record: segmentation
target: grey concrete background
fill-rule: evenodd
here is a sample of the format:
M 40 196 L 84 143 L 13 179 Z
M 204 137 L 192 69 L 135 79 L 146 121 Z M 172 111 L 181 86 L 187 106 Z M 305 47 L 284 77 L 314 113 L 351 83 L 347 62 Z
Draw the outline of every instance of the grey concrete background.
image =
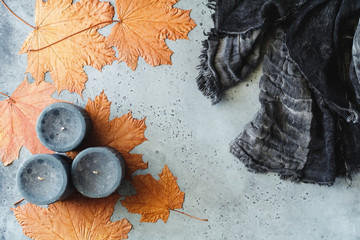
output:
M 85 70 L 89 77 L 83 99 L 66 91 L 54 97 L 73 102 L 84 107 L 88 97 L 93 98 L 104 89 L 112 104 L 111 117 L 119 116 L 132 110 L 136 118 L 147 117 L 147 126 L 146 137 L 150 139 L 132 152 L 144 154 L 144 160 L 149 162 L 149 168 L 139 174 L 150 173 L 156 177 L 166 163 L 177 178 L 180 189 L 186 193 L 183 208 L 185 212 L 203 218 L 208 218 L 210 222 L 201 222 L 173 212 L 165 225 L 161 220 L 155 223 L 139 223 L 140 215 L 128 213 L 122 205 L 117 203 L 112 220 L 127 218 L 134 226 L 129 235 L 129 239 L 244 239 L 249 240 L 274 239 L 278 240 L 327 239 L 360 240 L 360 177 L 356 176 L 351 185 L 343 179 L 338 179 L 332 187 L 296 183 L 280 180 L 276 174 L 252 174 L 228 152 L 228 144 L 236 136 L 259 109 L 258 96 L 258 80 L 262 71 L 257 71 L 244 83 L 229 91 L 221 103 L 214 106 L 198 91 L 195 81 L 198 72 L 196 67 L 201 49 L 201 41 L 205 38 L 203 32 L 212 28 L 211 12 L 206 6 L 206 0 L 182 0 L 175 6 L 184 9 L 193 9 L 191 15 L 198 25 L 189 35 L 190 40 L 167 41 L 168 46 L 175 52 L 172 58 L 173 65 L 153 68 L 140 59 L 138 70 L 132 71 L 123 63 L 106 66 L 101 73 L 88 65 Z M 0 91 L 10 95 L 22 81 L 27 64 L 27 55 L 16 55 L 31 29 L 12 16 L 4 7 L 0 5 Z M 15 174 L 20 162 L 31 154 L 24 147 L 21 151 L 21 157 L 8 167 L 0 166 L 0 239 L 28 239 L 22 234 L 22 230 L 9 208 L 21 197 L 15 186 Z M 34 1 L 17 0 L 7 2 L 10 8 L 30 23 L 34 22 Z M 128 192 L 131 187 L 125 184 L 119 192 Z M 101 31 L 106 35 L 109 33 L 109 27 Z

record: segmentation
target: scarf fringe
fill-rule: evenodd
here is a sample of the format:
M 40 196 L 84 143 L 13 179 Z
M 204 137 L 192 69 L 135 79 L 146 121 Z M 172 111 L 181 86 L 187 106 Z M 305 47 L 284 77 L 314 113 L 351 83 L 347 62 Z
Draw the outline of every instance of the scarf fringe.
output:
M 230 152 L 240 161 L 246 166 L 249 172 L 267 174 L 265 173 L 273 172 L 277 174 L 281 180 L 288 180 L 297 183 L 301 182 L 309 184 L 316 184 L 322 186 L 332 186 L 335 182 L 325 182 L 311 181 L 303 179 L 303 174 L 299 171 L 295 171 L 291 169 L 278 168 L 274 169 L 260 164 L 242 148 L 237 144 L 236 139 L 230 143 Z M 352 174 L 356 173 L 353 172 L 348 176 L 347 174 L 347 179 L 351 181 L 352 179 Z M 239 146 L 238 150 L 232 146 L 234 145 Z M 359 169 L 355 172 L 360 171 Z M 348 184 L 351 186 L 351 183 Z
M 216 32 L 215 28 L 213 28 L 208 32 L 204 32 L 204 35 L 208 37 L 208 39 L 201 42 L 203 48 L 199 57 L 200 61 L 199 65 L 197 66 L 197 70 L 199 70 L 199 74 L 196 79 L 197 84 L 199 89 L 202 93 L 205 96 L 211 100 L 212 105 L 218 104 L 221 100 L 221 87 L 217 78 L 211 70 L 209 66 L 209 59 L 208 55 L 209 45 L 209 41 L 219 41 L 220 37 Z M 208 0 L 208 4 L 206 6 L 210 9 L 214 11 L 211 16 L 211 17 L 215 25 L 215 17 L 218 0 Z
M 202 43 L 203 49 L 200 56 L 199 55 L 200 63 L 197 67 L 197 70 L 199 70 L 199 74 L 196 80 L 198 87 L 198 88 L 203 94 L 205 96 L 210 99 L 213 105 L 214 105 L 221 101 L 221 95 L 220 97 L 221 87 L 218 81 L 210 69 L 208 63 L 209 59 L 207 53 L 209 46 L 208 40 L 204 40 Z M 218 38 L 212 33 L 206 33 L 209 37 L 209 39 L 212 38 Z

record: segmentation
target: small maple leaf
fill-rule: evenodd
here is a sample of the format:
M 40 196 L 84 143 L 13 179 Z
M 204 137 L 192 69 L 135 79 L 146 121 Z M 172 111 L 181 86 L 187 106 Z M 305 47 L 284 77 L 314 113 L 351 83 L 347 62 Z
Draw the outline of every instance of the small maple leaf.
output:
M 32 154 L 45 153 L 50 153 L 53 152 L 43 146 L 38 139 L 35 128 L 37 119 L 42 110 L 48 105 L 60 101 L 55 99 L 51 98 L 51 94 L 55 92 L 54 84 L 43 82 L 36 86 L 36 84 L 29 84 L 26 77 L 25 79 L 14 92 L 9 99 L 0 101 L 0 110 L 1 114 L 0 121 L 0 157 L 5 166 L 11 164 L 19 155 L 20 147 L 25 146 Z
M 124 61 L 132 70 L 136 70 L 138 57 L 142 56 L 146 62 L 153 66 L 164 64 L 171 64 L 171 56 L 173 52 L 166 46 L 165 39 L 167 38 L 171 40 L 182 39 L 188 39 L 187 35 L 196 25 L 194 21 L 190 18 L 190 10 L 183 10 L 171 7 L 179 0 L 115 0 L 118 17 L 120 22 L 114 26 L 107 40 L 109 46 L 115 46 L 119 51 L 119 62 Z
M 161 219 L 166 223 L 168 219 L 170 211 L 171 210 L 182 208 L 185 194 L 179 188 L 173 175 L 166 164 L 162 171 L 159 175 L 160 177 L 159 181 L 156 181 L 150 174 L 134 176 L 133 182 L 137 194 L 132 196 L 127 197 L 122 201 L 122 205 L 127 208 L 130 213 L 137 213 L 142 215 L 140 222 L 155 222 L 159 219 Z
M 59 201 L 53 204 L 50 204 L 48 208 L 43 208 L 30 203 L 23 206 L 16 207 L 13 211 L 17 220 L 23 228 L 23 231 L 25 235 L 35 240 L 86 239 L 97 240 L 104 239 L 111 240 L 124 239 L 128 238 L 127 234 L 129 233 L 132 227 L 128 220 L 124 219 L 114 222 L 109 221 L 113 213 L 115 205 L 120 196 L 112 195 L 106 198 L 96 199 L 92 199 L 86 198 L 80 195 L 76 195 L 70 199 L 63 201 Z
M 147 140 L 144 135 L 144 131 L 146 130 L 145 119 L 139 120 L 133 118 L 131 112 L 120 117 L 117 117 L 109 121 L 111 104 L 103 91 L 100 95 L 96 97 L 93 102 L 90 98 L 85 108 L 91 119 L 93 127 L 89 137 L 85 143 L 84 148 L 96 146 L 109 146 L 114 148 L 119 151 L 125 160 L 126 174 L 127 179 L 131 179 L 131 174 L 137 170 L 147 168 L 148 164 L 143 162 L 141 154 L 134 154 L 128 153 L 138 145 Z M 68 153 L 69 157 L 74 158 L 78 152 L 74 151 Z
M 36 27 L 30 34 L 23 44 L 20 54 L 24 53 L 28 53 L 28 64 L 27 71 L 34 77 L 37 84 L 44 81 L 44 73 L 49 72 L 58 92 L 67 89 L 71 92 L 76 92 L 81 95 L 82 90 L 85 88 L 85 84 L 87 77 L 83 69 L 83 65 L 90 65 L 100 70 L 105 65 L 110 64 L 116 59 L 114 50 L 106 45 L 104 36 L 100 35 L 96 30 L 100 28 L 112 23 L 112 19 L 114 15 L 114 8 L 107 2 L 101 2 L 97 0 L 85 0 L 72 4 L 72 0 L 49 0 L 45 2 L 42 0 L 37 0 L 36 4 L 35 17 Z M 88 28 L 90 28 L 86 31 L 81 31 Z

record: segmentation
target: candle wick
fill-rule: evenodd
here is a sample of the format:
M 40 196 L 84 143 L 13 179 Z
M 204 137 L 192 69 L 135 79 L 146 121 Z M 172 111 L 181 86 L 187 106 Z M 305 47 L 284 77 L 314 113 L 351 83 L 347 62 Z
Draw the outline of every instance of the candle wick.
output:
M 61 131 L 65 130 L 65 127 L 61 127 Z
M 97 175 L 98 174 L 100 173 L 97 171 L 93 171 L 93 173 Z
M 43 181 L 44 179 L 45 178 L 39 177 L 37 177 L 38 180 Z

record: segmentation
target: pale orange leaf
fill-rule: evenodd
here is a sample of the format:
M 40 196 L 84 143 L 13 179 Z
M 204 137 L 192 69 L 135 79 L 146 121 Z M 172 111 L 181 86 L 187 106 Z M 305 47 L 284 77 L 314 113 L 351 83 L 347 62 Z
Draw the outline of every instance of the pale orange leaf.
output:
M 190 18 L 190 10 L 183 10 L 171 7 L 178 1 L 176 0 L 116 0 L 116 4 L 117 14 L 120 22 L 115 25 L 107 39 L 108 46 L 116 46 L 119 52 L 119 61 L 124 61 L 132 70 L 136 70 L 138 57 L 140 56 L 144 58 L 146 62 L 153 66 L 164 64 L 171 64 L 171 56 L 173 52 L 166 46 L 165 39 L 167 38 L 171 40 L 182 39 L 188 39 L 187 35 L 196 25 L 194 21 Z
M 141 214 L 142 216 L 140 220 L 142 222 L 155 222 L 159 219 L 163 220 L 166 223 L 168 219 L 170 211 L 171 210 L 182 208 L 185 194 L 179 188 L 173 175 L 166 164 L 160 175 L 159 181 L 156 181 L 150 174 L 134 176 L 133 184 L 137 193 L 135 195 L 127 197 L 122 201 L 122 205 L 127 208 L 129 212 Z
M 53 152 L 43 146 L 37 138 L 36 129 L 36 122 L 39 115 L 46 106 L 58 101 L 50 97 L 55 92 L 55 88 L 53 84 L 45 82 L 42 82 L 38 85 L 28 83 L 27 78 L 26 78 L 18 87 L 11 96 L 11 99 L 0 101 L 0 110 L 1 114 L 0 119 L 0 157 L 5 166 L 11 164 L 14 160 L 18 158 L 21 147 L 24 146 L 33 154 L 45 153 L 49 153 Z
M 23 231 L 25 235 L 35 240 L 45 240 L 82 239 L 101 240 L 105 239 L 109 240 L 128 239 L 127 235 L 130 231 L 132 227 L 128 220 L 124 219 L 111 223 L 110 218 L 113 213 L 115 205 L 120 196 L 116 195 L 112 195 L 106 198 L 96 199 L 92 199 L 86 198 L 80 195 L 76 195 L 69 199 L 64 201 L 59 201 L 53 204 L 50 204 L 48 208 L 43 208 L 30 203 L 12 209 L 17 220 L 23 228 Z
M 111 64 L 115 59 L 115 51 L 105 43 L 105 37 L 99 34 L 96 30 L 112 23 L 112 19 L 114 15 L 114 8 L 107 2 L 101 2 L 97 0 L 82 0 L 72 5 L 72 0 L 49 0 L 45 2 L 42 0 L 36 0 L 35 20 L 36 26 L 25 41 L 19 53 L 28 53 L 28 65 L 27 70 L 35 79 L 37 85 L 44 80 L 44 73 L 49 72 L 58 92 L 67 89 L 71 92 L 76 92 L 81 95 L 82 90 L 85 88 L 85 84 L 87 77 L 83 69 L 83 65 L 89 65 L 101 70 L 104 65 Z M 85 31 L 79 32 L 92 26 L 96 26 Z

